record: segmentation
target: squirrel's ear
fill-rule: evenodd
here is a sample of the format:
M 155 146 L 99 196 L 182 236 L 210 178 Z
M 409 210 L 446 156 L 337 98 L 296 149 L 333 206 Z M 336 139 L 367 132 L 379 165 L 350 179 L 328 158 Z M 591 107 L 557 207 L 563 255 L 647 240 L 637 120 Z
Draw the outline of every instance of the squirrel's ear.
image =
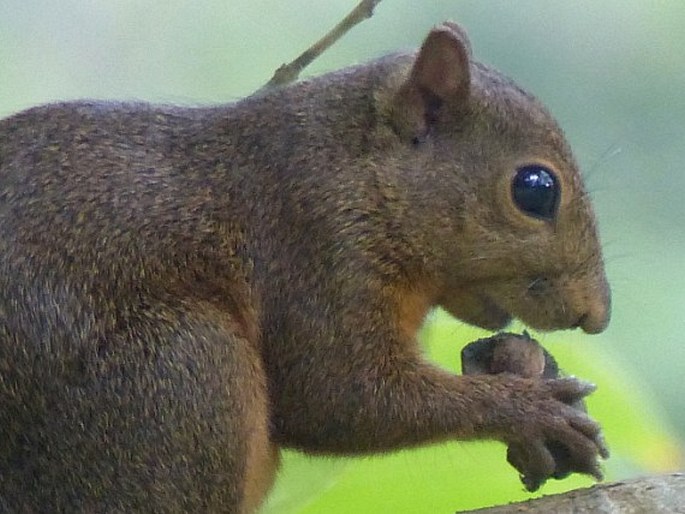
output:
M 410 129 L 418 138 L 427 133 L 431 124 L 438 119 L 440 109 L 444 103 L 456 104 L 468 97 L 470 86 L 470 70 L 471 48 L 465 32 L 460 26 L 452 22 L 445 22 L 431 30 L 418 53 L 409 76 L 398 93 L 396 99 L 395 112 L 406 119 L 399 120 L 399 128 Z
M 465 32 L 460 26 L 453 22 L 445 22 L 431 30 L 423 44 L 416 58 L 407 86 L 440 100 L 445 101 L 467 94 L 470 82 L 470 69 L 471 47 Z

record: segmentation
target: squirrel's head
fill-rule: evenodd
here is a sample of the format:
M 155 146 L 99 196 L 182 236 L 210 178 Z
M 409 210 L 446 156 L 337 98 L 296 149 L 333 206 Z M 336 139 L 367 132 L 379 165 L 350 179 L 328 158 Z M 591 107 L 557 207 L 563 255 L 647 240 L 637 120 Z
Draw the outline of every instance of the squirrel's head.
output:
M 541 103 L 498 72 L 472 60 L 470 45 L 461 27 L 449 22 L 432 29 L 392 98 L 389 116 L 395 132 L 418 158 L 410 159 L 415 170 L 419 162 L 432 182 L 435 208 L 445 210 L 438 232 L 445 262 L 449 262 L 448 269 L 441 270 L 447 285 L 438 298 L 441 305 L 461 319 L 486 328 L 500 329 L 514 316 L 537 329 L 547 330 L 580 327 L 589 334 L 604 330 L 610 316 L 610 297 L 593 211 L 580 174 L 562 131 Z

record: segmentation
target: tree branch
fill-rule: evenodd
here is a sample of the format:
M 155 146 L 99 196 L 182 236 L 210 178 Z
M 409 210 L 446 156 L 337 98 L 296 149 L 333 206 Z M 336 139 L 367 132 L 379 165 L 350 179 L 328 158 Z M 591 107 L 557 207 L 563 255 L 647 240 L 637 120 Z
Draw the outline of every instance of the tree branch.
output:
M 374 8 L 379 4 L 381 0 L 362 0 L 346 17 L 324 36 L 290 63 L 281 65 L 275 72 L 271 79 L 259 90 L 262 91 L 290 83 L 296 80 L 301 72 L 305 68 L 327 49 L 351 29 L 362 21 L 369 18 L 373 15 Z
M 509 514 L 521 512 L 527 514 L 546 514 L 552 512 L 556 514 L 571 514 L 600 512 L 606 514 L 624 514 L 630 512 L 656 514 L 666 514 L 685 512 L 685 473 L 675 473 L 669 475 L 655 476 L 597 485 L 589 488 L 574 490 L 569 492 L 511 504 L 462 512 L 461 514 Z

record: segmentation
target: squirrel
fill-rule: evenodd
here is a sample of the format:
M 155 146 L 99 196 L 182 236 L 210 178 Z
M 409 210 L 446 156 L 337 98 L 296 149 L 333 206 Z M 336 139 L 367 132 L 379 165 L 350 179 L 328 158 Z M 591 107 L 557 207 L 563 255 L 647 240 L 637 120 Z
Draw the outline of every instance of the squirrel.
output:
M 610 317 L 610 297 L 594 215 L 576 162 L 558 124 L 540 102 L 501 73 L 475 60 L 466 33 L 454 22 L 434 26 L 418 51 L 396 54 L 244 98 L 229 105 L 187 108 L 139 103 L 65 102 L 32 108 L 0 121 L 0 506 L 7 511 L 255 512 L 273 483 L 281 447 L 328 455 L 368 454 L 448 440 L 496 439 L 525 450 L 515 464 L 522 476 L 552 477 L 556 464 L 545 443 L 553 441 L 568 449 L 568 470 L 602 478 L 598 459 L 608 457 L 597 423 L 571 405 L 594 389 L 575 378 L 522 377 L 511 374 L 454 375 L 423 360 L 416 335 L 429 310 L 438 305 L 466 323 L 497 331 L 516 318 L 539 330 L 580 328 L 590 334 L 602 332 Z

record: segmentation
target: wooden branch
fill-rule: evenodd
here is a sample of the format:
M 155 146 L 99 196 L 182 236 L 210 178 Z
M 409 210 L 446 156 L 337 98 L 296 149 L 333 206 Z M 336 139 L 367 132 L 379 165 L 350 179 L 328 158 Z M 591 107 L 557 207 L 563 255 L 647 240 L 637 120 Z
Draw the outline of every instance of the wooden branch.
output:
M 589 488 L 575 490 L 564 493 L 512 504 L 462 512 L 461 514 L 513 514 L 517 513 L 534 514 L 575 514 L 600 512 L 606 514 L 644 513 L 659 514 L 685 513 L 685 473 L 675 473 L 669 475 L 655 476 L 597 485 Z
M 324 36 L 294 60 L 290 63 L 281 65 L 275 72 L 271 79 L 259 90 L 262 91 L 287 84 L 296 80 L 301 72 L 305 68 L 327 49 L 351 29 L 362 21 L 369 18 L 373 15 L 374 8 L 379 4 L 381 0 L 362 0 L 346 17 Z

